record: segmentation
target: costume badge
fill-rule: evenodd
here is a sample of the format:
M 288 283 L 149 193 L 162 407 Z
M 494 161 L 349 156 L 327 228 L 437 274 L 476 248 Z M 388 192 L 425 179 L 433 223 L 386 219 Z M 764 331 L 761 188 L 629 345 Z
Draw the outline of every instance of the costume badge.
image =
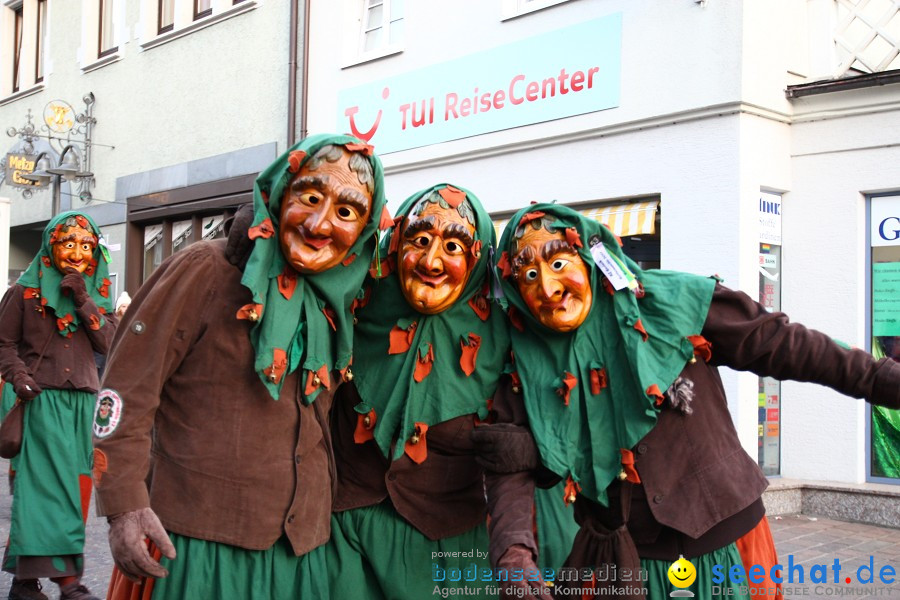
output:
M 614 256 L 609 253 L 598 236 L 593 236 L 591 240 L 590 252 L 595 263 L 601 270 L 615 289 L 620 290 L 626 288 L 633 289 L 637 287 L 637 283 L 633 275 L 627 267 L 623 264 Z
M 114 390 L 106 388 L 99 393 L 94 416 L 93 433 L 98 438 L 106 438 L 114 432 L 118 425 L 121 419 L 123 408 L 123 402 L 119 394 Z

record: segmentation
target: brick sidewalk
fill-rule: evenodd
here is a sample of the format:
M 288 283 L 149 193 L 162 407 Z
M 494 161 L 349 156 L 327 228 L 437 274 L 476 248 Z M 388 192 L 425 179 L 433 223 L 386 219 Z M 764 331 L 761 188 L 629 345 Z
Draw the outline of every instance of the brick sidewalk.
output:
M 812 600 L 837 597 L 872 595 L 900 600 L 900 530 L 798 515 L 769 518 L 780 560 L 785 566 L 792 557 L 793 564 L 803 567 L 804 583 L 786 583 L 786 598 L 808 598 Z M 107 542 L 107 525 L 104 518 L 96 517 L 92 506 L 86 532 L 84 583 L 98 596 L 104 597 L 113 565 Z M 856 580 L 857 568 L 868 564 L 871 556 L 877 582 L 879 569 L 888 564 L 895 569 L 895 581 L 892 585 L 871 584 L 866 588 Z M 7 485 L 4 480 L 0 485 L 0 535 L 4 548 L 8 536 L 11 500 Z M 810 570 L 817 564 L 826 564 L 829 584 L 810 583 Z M 842 581 L 849 575 L 852 579 L 851 583 L 832 584 L 834 559 L 840 559 Z M 4 573 L 0 575 L 0 600 L 5 600 L 12 576 Z M 45 591 L 51 599 L 59 595 L 52 582 L 44 580 Z M 0 469 L 5 473 L 8 468 L 8 461 L 0 460 Z

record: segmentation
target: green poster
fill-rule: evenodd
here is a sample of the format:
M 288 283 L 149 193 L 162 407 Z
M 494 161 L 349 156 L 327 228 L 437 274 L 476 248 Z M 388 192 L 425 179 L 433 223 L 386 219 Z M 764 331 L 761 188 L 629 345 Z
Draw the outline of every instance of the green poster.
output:
M 900 336 L 900 262 L 888 262 L 886 263 L 874 263 L 873 268 L 872 299 L 873 312 L 872 317 L 873 335 L 877 337 L 886 336 Z

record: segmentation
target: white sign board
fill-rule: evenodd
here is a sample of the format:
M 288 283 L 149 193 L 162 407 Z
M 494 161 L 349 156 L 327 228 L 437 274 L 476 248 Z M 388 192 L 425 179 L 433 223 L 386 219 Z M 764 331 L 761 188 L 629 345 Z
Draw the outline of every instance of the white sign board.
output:
M 872 247 L 883 246 L 900 246 L 900 195 L 871 198 L 870 238 Z
M 780 194 L 761 192 L 759 203 L 759 239 L 760 243 L 778 245 L 782 245 L 782 229 L 781 218 L 782 198 Z

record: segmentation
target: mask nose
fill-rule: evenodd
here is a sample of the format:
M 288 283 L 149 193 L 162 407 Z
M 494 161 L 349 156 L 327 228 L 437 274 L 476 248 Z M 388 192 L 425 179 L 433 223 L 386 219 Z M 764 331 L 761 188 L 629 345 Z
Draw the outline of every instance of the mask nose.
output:
M 428 273 L 439 274 L 443 271 L 443 264 L 440 255 L 440 240 L 436 238 L 432 240 L 431 244 L 423 257 L 421 264 Z

